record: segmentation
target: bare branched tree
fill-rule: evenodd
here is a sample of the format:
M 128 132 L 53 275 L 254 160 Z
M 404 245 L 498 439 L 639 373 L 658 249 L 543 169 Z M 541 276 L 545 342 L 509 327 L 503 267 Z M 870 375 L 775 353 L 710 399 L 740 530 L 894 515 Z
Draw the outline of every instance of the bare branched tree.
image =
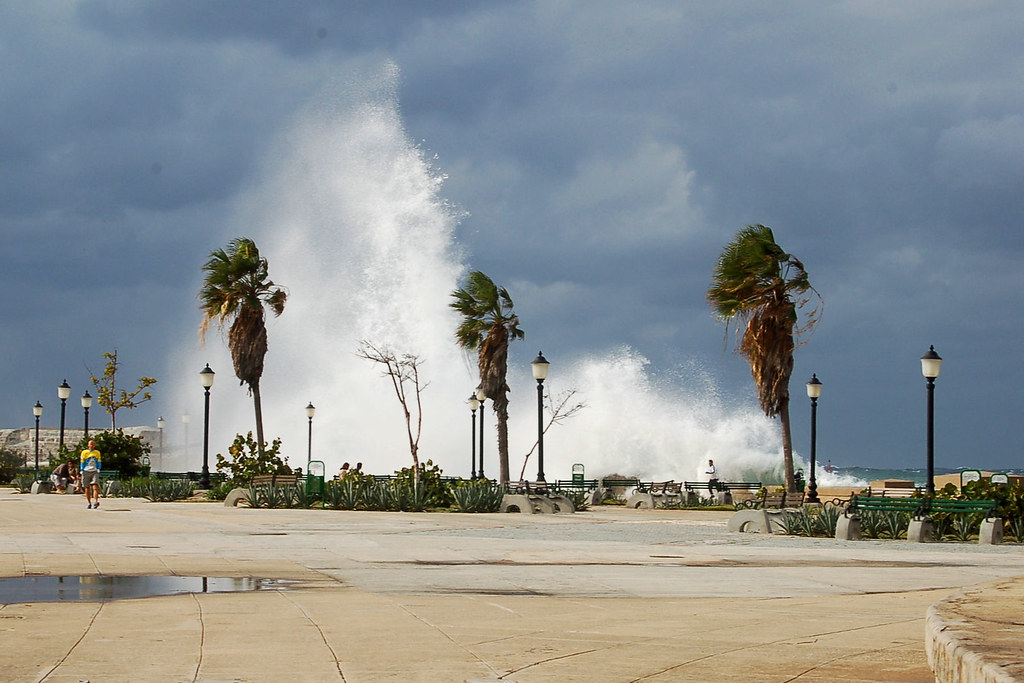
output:
M 573 388 L 558 395 L 557 400 L 549 393 L 544 396 L 547 410 L 550 415 L 549 419 L 543 430 L 545 435 L 553 424 L 560 424 L 565 420 L 572 417 L 587 406 L 583 401 L 572 401 L 578 389 Z M 536 441 L 525 456 L 519 478 L 521 482 L 530 457 L 538 447 L 540 441 Z
M 356 355 L 384 366 L 382 376 L 390 378 L 395 394 L 401 405 L 405 419 L 410 450 L 413 462 L 414 484 L 418 489 L 419 481 L 419 468 L 418 445 L 422 429 L 422 412 L 421 393 L 429 384 L 420 382 L 419 367 L 423 361 L 415 354 L 404 354 L 398 355 L 386 345 L 381 346 L 366 340 L 361 340 Z M 413 406 L 415 411 L 415 429 L 413 423 Z

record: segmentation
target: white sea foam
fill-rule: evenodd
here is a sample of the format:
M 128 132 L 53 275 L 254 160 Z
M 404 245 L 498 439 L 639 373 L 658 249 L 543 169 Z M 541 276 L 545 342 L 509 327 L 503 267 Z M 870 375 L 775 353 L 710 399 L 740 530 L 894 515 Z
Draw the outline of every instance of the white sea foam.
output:
M 211 237 L 211 250 L 242 234 L 253 237 L 269 261 L 272 279 L 290 291 L 283 317 L 268 320 L 269 350 L 261 384 L 266 438 L 281 437 L 292 465 L 305 466 L 308 423 L 303 409 L 310 400 L 318 408 L 313 423 L 313 458 L 325 461 L 331 474 L 344 462 L 362 461 L 371 472 L 389 472 L 410 462 L 404 419 L 390 383 L 375 365 L 354 355 L 359 341 L 365 339 L 422 357 L 425 381 L 421 457 L 439 463 L 449 475 L 469 475 L 471 417 L 464 401 L 477 382 L 474 361 L 456 347 L 453 336 L 458 317 L 449 307 L 450 294 L 466 270 L 454 238 L 457 216 L 441 195 L 442 177 L 403 130 L 395 89 L 397 73 L 391 66 L 356 91 L 328 91 L 299 116 L 293 128 L 272 146 L 258 184 L 240 199 L 233 224 Z M 781 474 L 779 426 L 751 405 L 735 406 L 721 397 L 712 378 L 695 365 L 656 375 L 640 352 L 626 347 L 576 358 L 561 357 L 554 348 L 548 356 L 558 367 L 546 387 L 555 394 L 574 388 L 586 407 L 576 417 L 552 428 L 545 440 L 547 479 L 568 478 L 572 463 L 584 463 L 591 478 L 614 472 L 657 479 L 701 479 L 708 459 L 715 459 L 721 479 Z M 201 453 L 203 394 L 195 373 L 208 361 L 218 374 L 211 396 L 211 454 L 225 452 L 234 435 L 253 429 L 252 402 L 234 376 L 225 341 L 212 330 L 203 350 L 190 337 L 170 362 L 170 376 L 184 376 L 175 389 L 175 404 L 192 415 L 186 455 L 181 423 L 169 418 L 167 439 L 176 446 L 164 469 L 198 470 Z M 508 381 L 513 388 L 510 424 L 510 470 L 516 477 L 537 435 L 534 383 L 527 364 L 533 355 L 516 342 Z M 486 474 L 497 475 L 494 416 L 488 403 L 485 446 Z M 535 461 L 526 466 L 527 478 L 536 475 Z M 186 327 L 194 330 L 199 314 Z

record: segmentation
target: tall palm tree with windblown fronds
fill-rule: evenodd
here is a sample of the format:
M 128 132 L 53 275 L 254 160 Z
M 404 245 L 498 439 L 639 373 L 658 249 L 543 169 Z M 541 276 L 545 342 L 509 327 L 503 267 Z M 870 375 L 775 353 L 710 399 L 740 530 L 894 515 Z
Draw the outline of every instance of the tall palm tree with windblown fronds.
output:
M 797 311 L 810 301 L 812 295 L 820 299 L 810 283 L 803 264 L 776 244 L 771 228 L 758 224 L 743 228 L 722 251 L 714 268 L 712 283 L 707 293 L 707 299 L 717 316 L 728 325 L 733 319 L 744 325 L 737 350 L 748 359 L 758 394 L 761 408 L 768 417 L 779 417 L 782 433 L 786 489 L 793 493 L 796 489 L 792 452 L 792 438 L 789 413 L 789 382 L 794 365 L 793 354 L 796 347 L 796 338 L 800 333 L 810 331 L 818 320 L 819 307 L 812 308 L 803 327 L 797 329 Z
M 478 270 L 468 274 L 465 286 L 453 291 L 450 306 L 462 315 L 463 319 L 456 331 L 457 342 L 464 349 L 478 352 L 478 366 L 482 387 L 487 397 L 492 399 L 497 421 L 499 464 L 499 476 L 502 483 L 509 482 L 508 429 L 508 401 L 507 394 L 510 390 L 506 381 L 508 348 L 511 341 L 524 338 L 524 333 L 519 327 L 519 320 L 513 309 L 513 302 L 505 287 L 499 287 L 486 275 Z
M 228 339 L 235 372 L 241 384 L 247 384 L 254 401 L 258 450 L 263 455 L 265 442 L 263 430 L 260 383 L 268 347 L 264 313 L 264 305 L 278 317 L 283 311 L 287 297 L 286 292 L 269 279 L 267 259 L 263 258 L 252 239 L 242 237 L 231 240 L 226 249 L 213 250 L 203 266 L 204 280 L 198 296 L 204 316 L 199 330 L 202 341 L 212 320 L 221 328 L 227 321 L 232 320 Z

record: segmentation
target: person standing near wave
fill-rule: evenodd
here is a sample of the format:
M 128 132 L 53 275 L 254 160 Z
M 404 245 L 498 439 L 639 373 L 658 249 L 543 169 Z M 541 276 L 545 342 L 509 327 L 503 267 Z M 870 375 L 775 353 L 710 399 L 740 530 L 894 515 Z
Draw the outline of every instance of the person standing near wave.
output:
M 98 480 L 102 464 L 101 454 L 96 448 L 96 442 L 90 438 L 87 449 L 81 452 L 80 458 L 81 478 L 88 504 L 87 509 L 100 508 L 100 492 Z
M 718 481 L 717 474 L 717 470 L 712 459 L 709 459 L 707 469 L 705 473 L 708 477 L 708 489 L 711 496 L 714 496 L 717 486 Z

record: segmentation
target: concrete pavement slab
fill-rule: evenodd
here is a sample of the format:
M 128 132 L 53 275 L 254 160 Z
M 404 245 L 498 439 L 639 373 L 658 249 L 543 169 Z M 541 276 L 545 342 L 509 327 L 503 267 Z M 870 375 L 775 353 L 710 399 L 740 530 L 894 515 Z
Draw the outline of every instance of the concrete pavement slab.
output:
M 950 543 L 915 546 L 899 541 L 852 542 L 726 533 L 727 513 L 602 508 L 566 516 L 379 513 L 305 510 L 254 510 L 199 503 L 153 503 L 131 499 L 106 499 L 99 510 L 86 510 L 77 496 L 18 496 L 0 490 L 0 576 L 51 575 L 159 575 L 287 578 L 298 582 L 288 590 L 252 593 L 179 595 L 98 603 L 9 603 L 0 607 L 0 669 L 17 681 L 273 681 L 277 680 L 346 681 L 593 681 L 818 681 L 933 680 L 924 654 L 924 619 L 927 607 L 962 587 L 1023 574 L 1021 545 L 983 546 Z

